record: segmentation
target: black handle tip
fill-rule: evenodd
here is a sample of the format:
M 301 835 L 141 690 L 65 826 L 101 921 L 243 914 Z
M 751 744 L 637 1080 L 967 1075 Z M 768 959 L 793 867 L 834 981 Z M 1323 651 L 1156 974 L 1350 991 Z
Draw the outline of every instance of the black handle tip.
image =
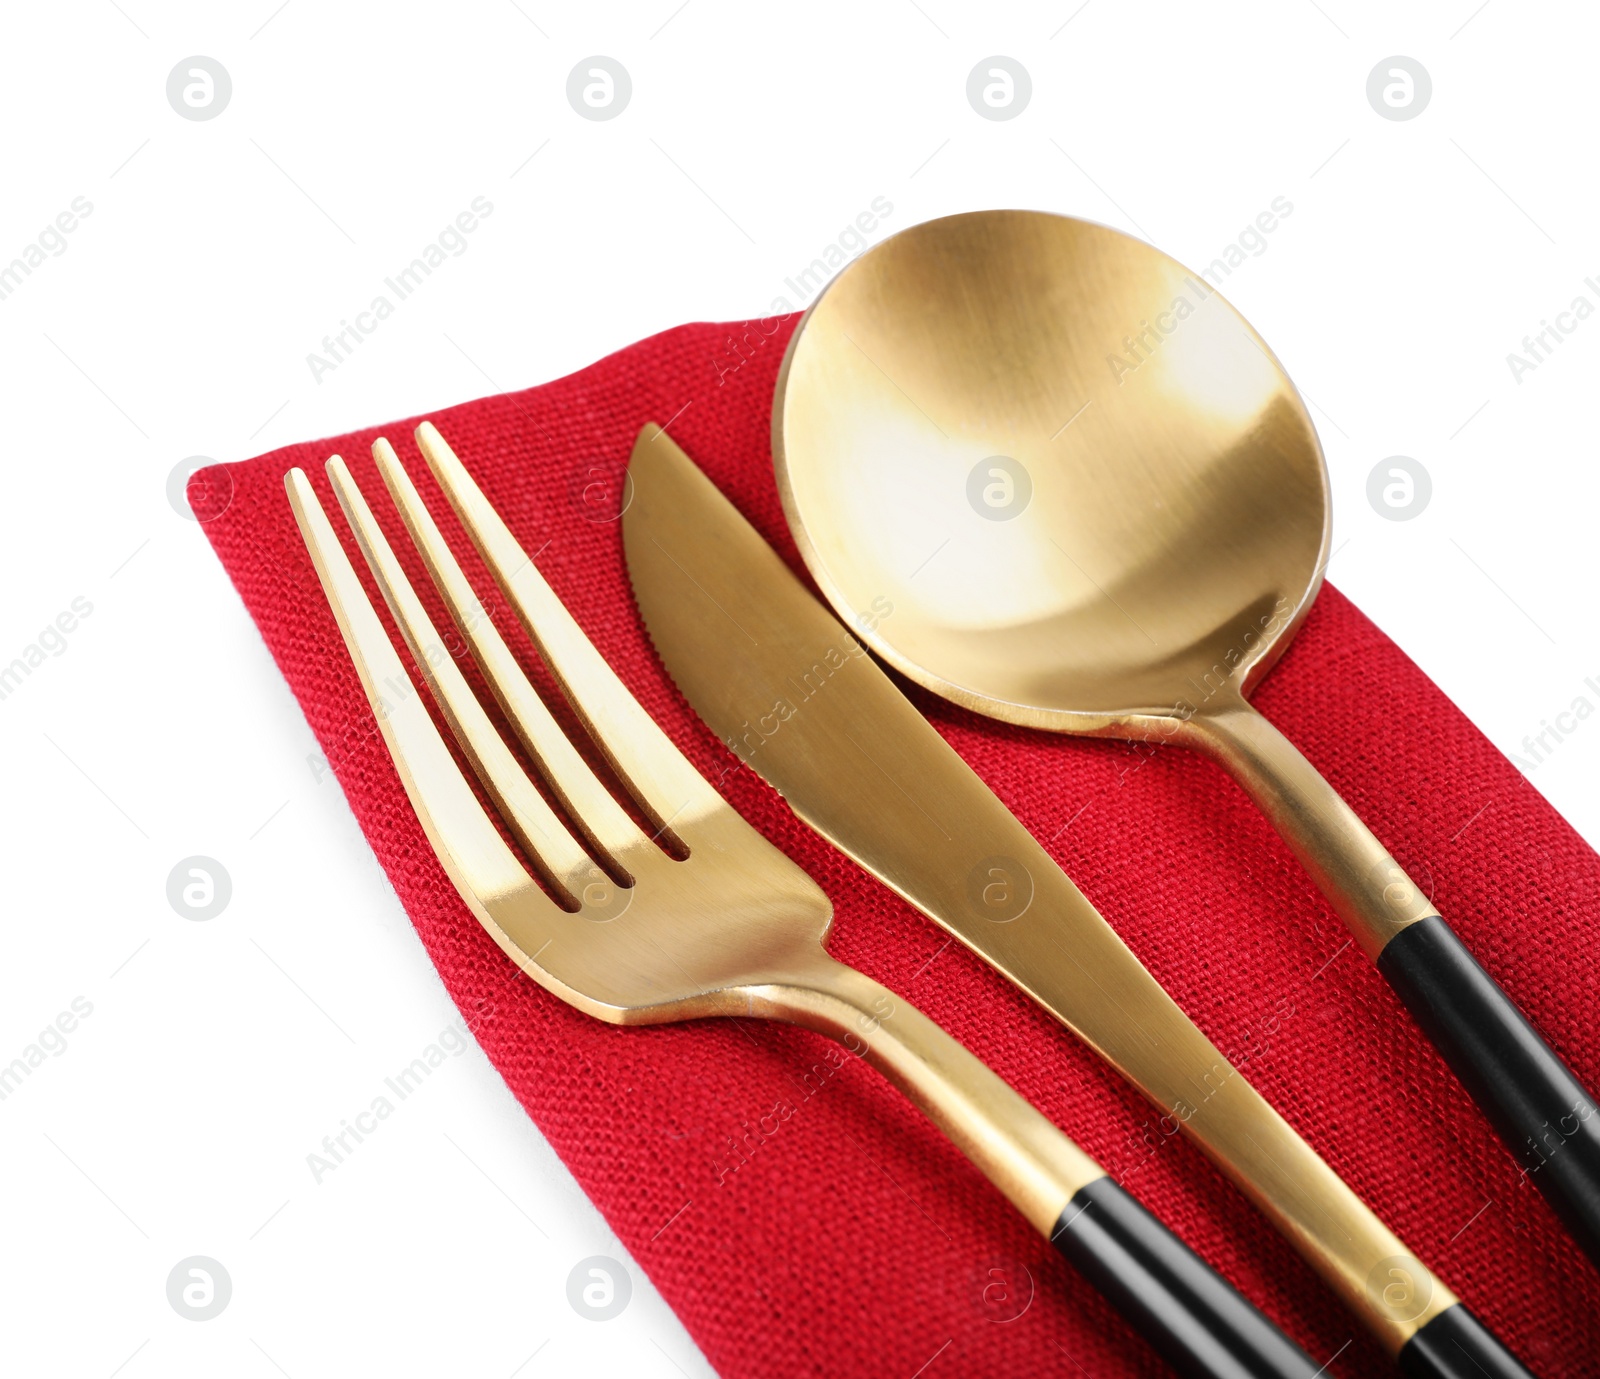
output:
M 1380 970 L 1523 1167 L 1524 1175 L 1545 1197 L 1581 1249 L 1600 1268 L 1600 1111 L 1593 1097 L 1462 944 L 1443 919 L 1435 915 L 1410 924 L 1392 938 L 1377 959 Z
M 1399 1353 L 1400 1369 L 1407 1379 L 1533 1379 L 1531 1373 L 1463 1304 L 1457 1303 L 1435 1317 L 1409 1340 Z
M 1057 1250 L 1123 1314 L 1177 1373 L 1187 1379 L 1316 1379 L 1324 1373 L 1300 1348 L 1108 1176 L 1082 1187 L 1063 1212 L 1051 1239 Z

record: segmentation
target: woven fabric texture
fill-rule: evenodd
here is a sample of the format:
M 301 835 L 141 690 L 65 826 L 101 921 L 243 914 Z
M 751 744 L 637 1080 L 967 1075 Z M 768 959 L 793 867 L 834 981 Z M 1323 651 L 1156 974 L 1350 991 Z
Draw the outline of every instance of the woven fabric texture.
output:
M 520 975 L 459 902 L 407 803 L 298 534 L 281 482 L 291 465 L 307 470 L 365 576 L 321 469 L 334 451 L 349 461 L 438 619 L 442 616 L 369 459 L 372 439 L 390 437 L 457 548 L 471 553 L 410 439 L 416 418 L 203 471 L 191 489 L 211 541 L 333 765 L 352 810 L 450 991 L 506 1082 L 722 1376 L 1136 1376 L 1165 1372 L 1146 1346 L 877 1073 L 810 1033 L 747 1021 L 620 1029 L 579 1014 Z M 917 705 L 1058 860 L 1177 1001 L 1346 1180 L 1545 1379 L 1600 1373 L 1600 1281 L 1277 837 L 1221 770 L 1192 754 L 1062 738 L 990 722 L 913 690 Z M 1335 589 L 1325 587 L 1296 641 L 1255 699 L 1354 806 L 1588 1086 L 1600 1086 L 1600 859 L 1417 667 Z M 776 496 L 769 442 L 771 391 L 793 318 L 670 329 L 560 381 L 443 410 L 434 419 L 606 658 L 694 763 L 715 780 L 731 760 L 656 661 L 631 596 L 614 511 L 632 441 L 644 422 L 660 421 L 796 570 L 802 568 Z M 806 829 L 759 778 L 740 768 L 723 781 L 730 802 L 816 879 L 837 908 L 830 950 L 917 1004 L 1060 1125 L 1194 1248 L 1340 1377 L 1395 1372 L 1303 1263 L 1215 1169 L 1065 1031 L 960 946 Z M 487 598 L 492 586 L 474 556 L 463 562 Z

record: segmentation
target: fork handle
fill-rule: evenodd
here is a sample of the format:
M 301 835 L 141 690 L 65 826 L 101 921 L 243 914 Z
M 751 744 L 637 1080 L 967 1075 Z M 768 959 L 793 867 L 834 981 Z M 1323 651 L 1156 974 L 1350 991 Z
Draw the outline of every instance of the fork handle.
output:
M 820 954 L 787 981 L 742 989 L 749 1004 L 738 1012 L 794 1023 L 830 1036 L 873 1065 L 912 1100 L 1184 1379 L 1314 1379 L 1322 1370 L 1283 1332 L 1109 1177 L 1105 1171 L 987 1066 L 927 1017 L 873 980 Z
M 1119 1310 L 1180 1376 L 1225 1376 L 1229 1379 L 1309 1379 L 1323 1373 L 1300 1348 L 1108 1175 L 1081 1187 L 1063 1211 L 1052 1241 L 1056 1249 Z

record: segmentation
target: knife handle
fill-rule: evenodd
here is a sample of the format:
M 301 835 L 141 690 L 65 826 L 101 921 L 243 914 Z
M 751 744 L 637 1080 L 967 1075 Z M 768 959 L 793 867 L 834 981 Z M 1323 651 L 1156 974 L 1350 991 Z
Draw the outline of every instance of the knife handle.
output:
M 1081 1187 L 1065 1208 L 1051 1240 L 1056 1249 L 1104 1295 L 1180 1376 L 1202 1379 L 1316 1379 L 1327 1367 L 1319 1367 L 1246 1299 L 1108 1176 Z
M 1531 1379 L 1529 1372 L 1476 1317 L 1464 1304 L 1456 1303 L 1418 1330 L 1399 1353 L 1399 1367 L 1407 1379 Z
M 1600 1110 L 1583 1086 L 1441 918 L 1435 915 L 1412 923 L 1391 939 L 1378 958 L 1378 968 L 1523 1166 L 1524 1181 L 1531 1178 L 1589 1259 L 1600 1267 Z
M 1266 814 L 1445 1060 L 1590 1260 L 1600 1268 L 1600 1116 L 1595 1099 L 1457 939 L 1430 901 L 1349 806 L 1285 736 L 1238 695 L 1196 714 L 1177 733 L 1224 766 Z
M 1127 1318 L 1179 1375 L 1237 1379 L 1268 1379 L 1272 1376 L 1317 1379 L 1328 1367 L 1313 1368 L 1310 1359 L 1219 1275 L 1108 1176 L 1082 1186 L 1063 1212 L 1051 1242 Z M 1425 1323 L 1398 1352 L 1399 1367 L 1407 1379 L 1533 1379 L 1532 1375 L 1464 1305 L 1457 1302 Z

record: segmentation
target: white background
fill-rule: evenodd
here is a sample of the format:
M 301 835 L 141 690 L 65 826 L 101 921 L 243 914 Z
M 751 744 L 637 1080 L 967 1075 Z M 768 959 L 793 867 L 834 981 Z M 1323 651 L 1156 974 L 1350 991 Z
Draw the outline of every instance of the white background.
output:
M 0 969 L 0 1064 L 81 996 L 94 1011 L 0 1106 L 5 1371 L 57 1375 L 704 1374 L 706 1364 L 476 1050 L 454 1058 L 320 1186 L 305 1158 L 453 1020 L 454 1011 L 331 780 L 312 773 L 312 737 L 197 526 L 168 505 L 167 476 L 188 456 L 241 460 L 268 448 L 559 376 L 643 335 L 688 319 L 742 319 L 766 310 L 794 276 L 879 195 L 894 205 L 876 236 L 958 209 L 1016 205 L 1073 213 L 1141 234 L 1189 264 L 1207 264 L 1279 195 L 1295 209 L 1226 286 L 1311 400 L 1334 478 L 1336 554 L 1329 573 L 1507 751 L 1600 678 L 1595 602 L 1594 318 L 1518 383 L 1505 357 L 1600 275 L 1594 141 L 1600 22 L 1591 6 L 1286 0 L 1225 5 L 858 0 L 777 7 L 710 0 L 602 6 L 539 0 L 398 4 L 85 0 L 4 11 L 2 265 L 81 195 L 94 210 L 0 306 L 6 481 L 0 520 L 0 665 L 81 595 L 94 611 L 0 707 L 5 960 Z M 495 209 L 454 257 L 344 364 L 316 381 L 305 357 L 478 195 Z M 1600 841 L 1600 721 L 1590 720 L 1529 774 L 1591 841 Z M 632 103 L 612 122 L 580 120 L 565 98 L 568 71 L 590 54 L 611 55 L 632 74 Z M 231 905 L 209 923 L 180 918 L 165 899 L 168 871 L 193 853 L 218 858 L 233 879 Z M 566 1301 L 568 1271 L 596 1253 L 625 1261 L 634 1300 L 615 1322 L 586 1322 Z M 1367 504 L 1367 474 L 1394 453 L 1415 457 L 1433 476 L 1431 505 L 1414 521 L 1386 521 Z M 205 1324 L 179 1317 L 164 1292 L 172 1265 L 196 1253 L 224 1263 L 233 1301 Z M 1034 95 L 1017 119 L 985 121 L 966 102 L 968 71 L 994 53 L 1024 64 Z M 1394 53 L 1424 64 L 1434 95 L 1413 121 L 1380 119 L 1366 100 L 1367 73 Z M 234 93 L 217 119 L 186 121 L 166 101 L 168 72 L 195 53 L 226 67 Z

